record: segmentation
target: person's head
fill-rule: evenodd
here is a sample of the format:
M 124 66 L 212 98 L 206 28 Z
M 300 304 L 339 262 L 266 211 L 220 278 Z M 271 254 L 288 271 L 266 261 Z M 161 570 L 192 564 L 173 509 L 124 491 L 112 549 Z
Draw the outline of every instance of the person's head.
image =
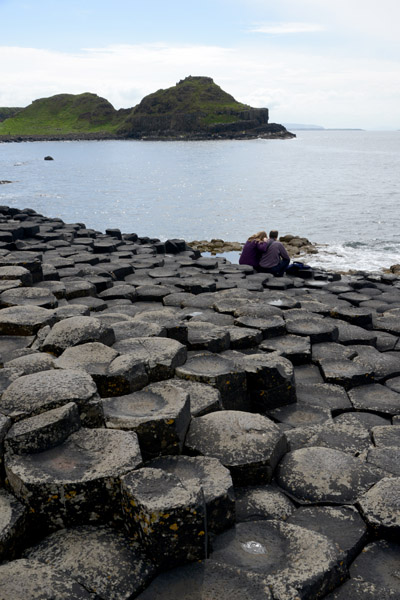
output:
M 253 235 L 248 238 L 248 241 L 263 242 L 267 236 L 266 232 L 265 231 L 261 231 Z
M 276 230 L 271 230 L 269 234 L 269 238 L 272 239 L 276 240 L 278 237 L 278 231 Z

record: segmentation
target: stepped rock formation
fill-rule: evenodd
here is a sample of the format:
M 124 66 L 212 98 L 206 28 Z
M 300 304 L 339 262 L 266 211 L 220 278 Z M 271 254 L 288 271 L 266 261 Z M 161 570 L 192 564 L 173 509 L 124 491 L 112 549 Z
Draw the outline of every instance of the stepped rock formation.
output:
M 400 457 L 400 280 L 395 274 L 365 273 L 347 276 L 316 270 L 299 270 L 296 275 L 278 278 L 217 258 L 204 258 L 180 239 L 159 240 L 108 228 L 104 234 L 77 223 L 48 218 L 31 210 L 1 206 L 0 219 L 0 599 L 124 599 L 318 600 L 399 598 Z

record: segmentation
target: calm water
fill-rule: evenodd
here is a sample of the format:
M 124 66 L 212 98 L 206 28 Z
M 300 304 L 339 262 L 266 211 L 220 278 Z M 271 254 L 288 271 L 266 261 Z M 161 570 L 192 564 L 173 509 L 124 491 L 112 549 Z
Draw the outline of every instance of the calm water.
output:
M 176 237 L 188 240 L 220 238 L 232 241 L 243 241 L 251 234 L 261 229 L 278 228 L 281 234 L 290 233 L 303 236 L 323 246 L 319 254 L 307 262 L 333 268 L 356 268 L 372 270 L 400 262 L 400 132 L 326 131 L 297 132 L 297 138 L 292 140 L 267 140 L 196 142 L 85 141 L 0 144 L 0 180 L 11 180 L 12 184 L 0 185 L 0 203 L 22 208 L 29 207 L 48 216 L 60 217 L 67 222 L 84 222 L 87 226 L 103 231 L 108 227 L 118 227 L 124 232 L 133 232 L 163 239 Z M 45 155 L 52 155 L 55 161 L 43 161 Z

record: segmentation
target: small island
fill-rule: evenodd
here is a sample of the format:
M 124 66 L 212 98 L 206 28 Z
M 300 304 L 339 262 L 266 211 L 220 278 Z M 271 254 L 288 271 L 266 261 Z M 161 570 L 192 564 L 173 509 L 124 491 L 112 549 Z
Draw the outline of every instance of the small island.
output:
M 36 100 L 24 109 L 0 108 L 0 115 L 4 115 L 0 125 L 0 141 L 17 141 L 91 139 L 184 140 L 243 139 L 265 138 L 272 139 L 283 139 L 296 137 L 282 125 L 269 122 L 269 108 L 253 108 L 237 101 L 215 83 L 212 78 L 203 76 L 188 76 L 172 87 L 159 90 L 147 96 L 134 108 L 116 110 L 109 101 L 92 93 L 75 94 L 61 94 Z

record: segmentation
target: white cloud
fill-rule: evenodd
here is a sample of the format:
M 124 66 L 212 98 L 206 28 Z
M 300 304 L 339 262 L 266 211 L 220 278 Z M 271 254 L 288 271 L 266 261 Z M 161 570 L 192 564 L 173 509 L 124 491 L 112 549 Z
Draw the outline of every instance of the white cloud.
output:
M 0 47 L 0 106 L 25 106 L 35 99 L 61 93 L 79 93 L 90 91 L 106 98 L 117 108 L 134 106 L 146 95 L 159 89 L 169 87 L 188 75 L 207 75 L 238 100 L 254 106 L 269 106 L 271 122 L 315 123 L 328 127 L 351 127 L 374 128 L 381 126 L 399 128 L 400 123 L 396 122 L 400 95 L 399 65 L 396 61 L 347 58 L 345 62 L 340 57 L 284 50 L 270 44 L 233 48 L 216 46 L 192 45 L 144 44 L 140 45 L 120 45 L 101 48 L 89 48 L 73 54 L 28 48 Z
M 256 25 L 249 30 L 250 33 L 280 34 L 286 34 L 309 33 L 324 31 L 324 27 L 318 24 L 314 23 L 290 22 L 281 22 L 277 23 L 267 23 Z

